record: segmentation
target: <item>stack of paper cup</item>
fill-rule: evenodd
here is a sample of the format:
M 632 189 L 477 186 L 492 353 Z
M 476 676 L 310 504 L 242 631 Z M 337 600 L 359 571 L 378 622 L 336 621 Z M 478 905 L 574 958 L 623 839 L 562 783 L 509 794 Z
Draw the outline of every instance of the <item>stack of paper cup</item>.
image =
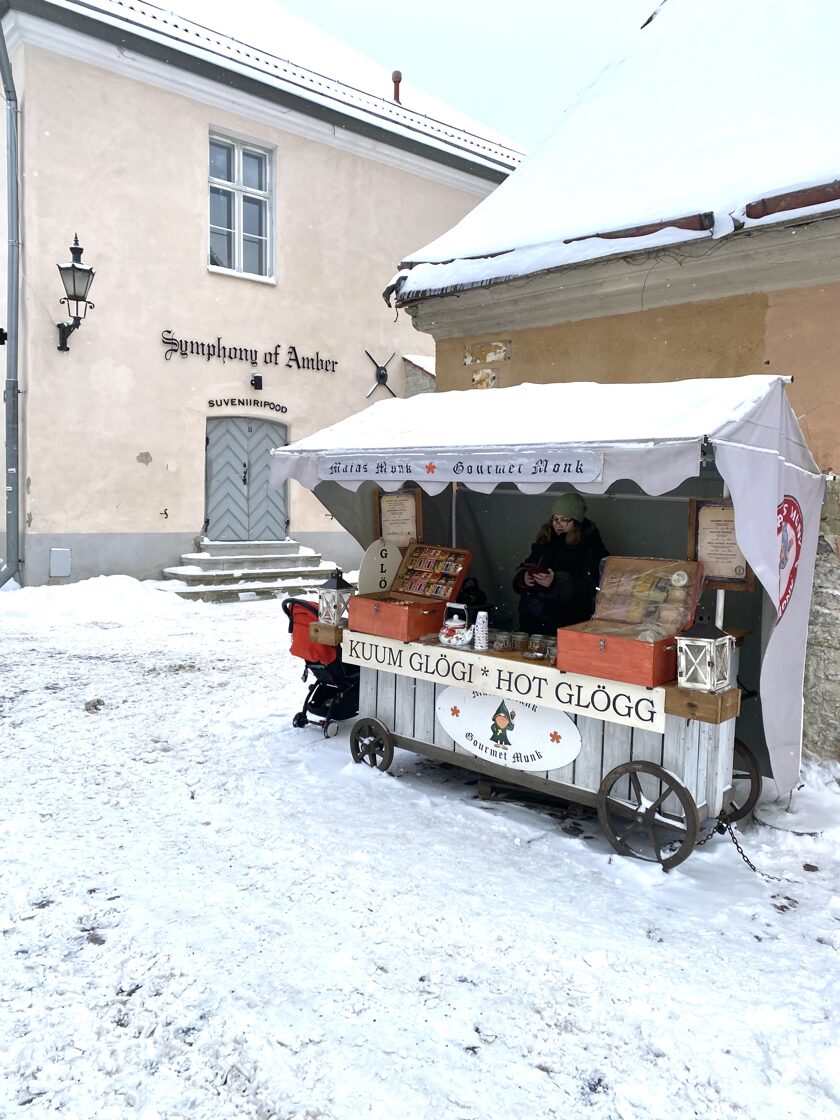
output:
M 488 611 L 477 612 L 474 630 L 473 642 L 475 650 L 486 650 L 488 647 Z

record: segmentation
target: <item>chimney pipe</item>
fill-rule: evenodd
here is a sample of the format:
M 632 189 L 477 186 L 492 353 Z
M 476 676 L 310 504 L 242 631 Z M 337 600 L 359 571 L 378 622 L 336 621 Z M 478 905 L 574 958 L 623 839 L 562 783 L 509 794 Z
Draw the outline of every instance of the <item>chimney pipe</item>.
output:
M 400 97 L 400 83 L 402 79 L 401 71 L 395 69 L 392 74 L 392 79 L 394 84 L 393 89 L 393 99 L 397 104 L 401 104 Z

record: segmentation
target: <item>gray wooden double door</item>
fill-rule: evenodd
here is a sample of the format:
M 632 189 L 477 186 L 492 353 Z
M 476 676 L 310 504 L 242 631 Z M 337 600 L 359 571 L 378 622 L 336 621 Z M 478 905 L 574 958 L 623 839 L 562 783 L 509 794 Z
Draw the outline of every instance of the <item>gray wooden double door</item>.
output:
M 206 511 L 205 534 L 212 540 L 248 541 L 284 539 L 287 535 L 288 509 L 286 488 L 279 490 L 269 487 L 269 450 L 287 443 L 285 425 L 266 420 L 243 417 L 208 418 L 206 433 Z

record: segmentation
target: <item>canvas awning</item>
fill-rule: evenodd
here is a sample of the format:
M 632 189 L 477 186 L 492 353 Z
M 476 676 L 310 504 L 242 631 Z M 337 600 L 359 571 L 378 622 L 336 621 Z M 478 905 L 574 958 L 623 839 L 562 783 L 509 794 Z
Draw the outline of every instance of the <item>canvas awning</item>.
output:
M 411 481 L 432 495 L 454 482 L 489 494 L 501 483 L 513 484 L 525 493 L 541 493 L 555 483 L 571 484 L 583 493 L 601 494 L 618 480 L 631 479 L 650 495 L 662 495 L 699 474 L 704 446 L 710 446 L 733 501 L 737 542 L 779 614 L 762 663 L 761 688 L 765 735 L 779 790 L 792 789 L 799 775 L 805 645 L 824 480 L 807 447 L 784 390 L 788 377 L 754 376 L 618 385 L 585 382 L 438 393 L 384 401 L 272 453 L 271 480 L 274 486 L 293 478 L 310 489 L 327 480 L 352 490 L 370 481 L 392 491 Z

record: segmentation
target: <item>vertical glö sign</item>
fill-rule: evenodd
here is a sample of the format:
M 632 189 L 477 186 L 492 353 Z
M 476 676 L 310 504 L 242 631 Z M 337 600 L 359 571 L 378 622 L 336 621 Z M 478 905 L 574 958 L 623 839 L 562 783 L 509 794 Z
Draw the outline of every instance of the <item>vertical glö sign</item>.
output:
M 387 546 L 387 542 L 383 541 L 383 545 L 379 552 L 380 558 L 379 573 L 380 571 L 379 588 L 382 591 L 386 591 L 390 585 L 390 581 L 388 577 L 388 566 L 386 562 L 389 555 L 389 550 Z
M 358 593 L 362 595 L 381 594 L 388 591 L 393 584 L 402 562 L 402 554 L 397 544 L 393 541 L 380 537 L 371 544 L 364 554 L 359 568 Z

